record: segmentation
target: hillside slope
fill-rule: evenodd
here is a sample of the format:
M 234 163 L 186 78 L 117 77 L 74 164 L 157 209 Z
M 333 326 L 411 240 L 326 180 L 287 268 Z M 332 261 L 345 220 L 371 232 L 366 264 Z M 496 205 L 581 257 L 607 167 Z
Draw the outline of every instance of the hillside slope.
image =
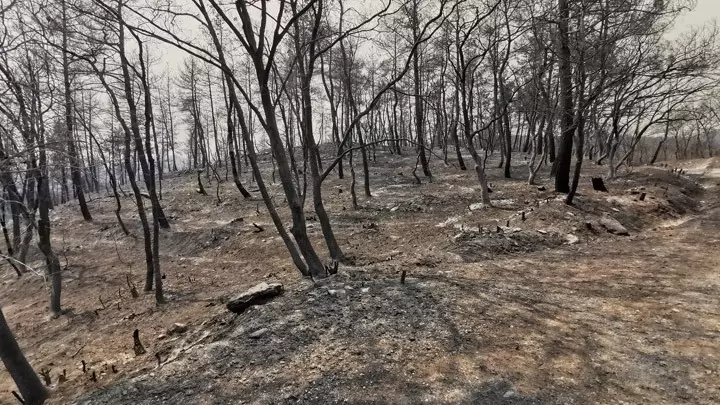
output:
M 90 204 L 96 221 L 55 221 L 55 243 L 65 265 L 64 316 L 48 318 L 43 279 L 29 275 L 17 281 L 8 271 L 0 287 L 6 316 L 34 367 L 50 370 L 55 388 L 51 403 L 110 404 L 318 403 L 407 404 L 706 403 L 720 402 L 718 359 L 720 352 L 720 256 L 707 254 L 720 248 L 720 198 L 712 162 L 694 162 L 690 176 L 679 176 L 662 168 L 645 168 L 608 183 L 610 194 L 593 192 L 585 177 L 576 206 L 568 207 L 552 193 L 516 180 L 500 180 L 500 172 L 491 172 L 494 208 L 478 209 L 479 196 L 472 173 L 435 163 L 433 182 L 416 186 L 410 173 L 415 160 L 379 154 L 372 170 L 373 198 L 361 199 L 358 211 L 351 208 L 348 180 L 329 179 L 324 193 L 342 246 L 349 259 L 337 276 L 319 286 L 301 278 L 291 264 L 260 200 L 243 201 L 230 182 L 220 185 L 221 203 L 196 193 L 192 174 L 166 180 L 163 198 L 173 227 L 162 235 L 161 250 L 169 303 L 157 309 L 150 294 L 131 299 L 126 277 L 142 287 L 141 240 L 123 236 L 114 222 L 112 199 L 98 197 Z M 236 317 L 223 307 L 228 296 L 268 279 L 285 284 L 285 295 Z M 593 225 L 607 215 L 626 226 L 630 236 L 615 236 Z M 132 351 L 132 331 L 138 328 L 148 353 L 137 358 Z M 0 375 L 0 401 L 10 402 L 11 381 Z M 189 325 L 187 332 L 166 337 L 168 328 L 177 322 Z M 57 208 L 56 218 L 78 217 L 71 205 Z M 130 199 L 125 199 L 126 219 L 137 232 Z M 311 220 L 314 244 L 323 252 L 318 225 Z M 64 369 L 67 381 L 55 384 Z M 526 169 L 518 165 L 514 172 L 524 176 Z M 255 233 L 254 222 L 266 230 Z M 589 175 L 602 168 L 588 167 Z

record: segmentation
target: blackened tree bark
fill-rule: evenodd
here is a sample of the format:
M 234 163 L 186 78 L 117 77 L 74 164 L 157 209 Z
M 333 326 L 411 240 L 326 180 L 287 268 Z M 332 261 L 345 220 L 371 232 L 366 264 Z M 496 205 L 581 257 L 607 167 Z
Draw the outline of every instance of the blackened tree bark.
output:
M 345 83 L 346 101 L 347 105 L 346 109 L 354 115 L 358 115 L 359 113 L 352 83 L 352 63 L 349 58 L 345 45 L 345 40 L 339 42 L 341 52 L 343 72 Z M 371 197 L 370 184 L 370 178 L 367 151 L 360 126 L 357 126 L 356 131 L 361 152 L 362 159 L 364 180 L 363 185 L 364 193 L 366 197 Z M 339 31 L 343 32 L 344 5 L 341 0 L 340 5 L 341 11 L 340 18 Z
M 153 127 L 153 119 L 151 90 L 147 75 L 148 69 L 144 60 L 144 43 L 138 35 L 130 31 L 137 43 L 138 51 L 139 69 L 133 69 L 139 78 L 143 89 L 144 99 L 144 142 L 139 130 L 136 106 L 132 98 L 132 94 L 128 92 L 130 76 L 128 70 L 129 64 L 126 56 L 123 42 L 124 32 L 124 22 L 120 7 L 117 15 L 120 25 L 120 54 L 122 71 L 125 83 L 126 97 L 130 106 L 131 120 L 131 128 L 136 149 L 151 203 L 152 211 L 152 243 L 153 275 L 156 303 L 161 304 L 165 303 L 162 286 L 162 275 L 160 270 L 159 247 L 159 230 L 161 219 L 165 219 L 160 203 L 157 191 L 155 174 L 156 168 L 152 144 L 151 128 Z M 150 284 L 150 279 L 145 282 Z
M 328 64 L 328 74 L 325 73 L 325 58 L 321 54 L 321 77 L 330 108 L 332 131 L 332 140 L 338 148 L 337 153 L 338 157 L 342 155 L 342 148 L 339 136 L 339 127 L 338 108 L 340 101 L 340 97 L 336 97 L 335 92 L 335 86 L 333 82 L 332 71 L 333 54 L 332 49 L 329 51 Z M 338 178 L 343 179 L 344 175 L 342 158 L 338 164 Z
M 4 108 L 0 108 L 1 112 L 9 118 L 25 140 L 28 153 L 27 173 L 24 191 L 27 207 L 22 207 L 22 211 L 28 225 L 25 237 L 20 248 L 19 261 L 25 263 L 29 244 L 32 239 L 32 229 L 36 226 L 39 238 L 38 245 L 46 260 L 48 274 L 51 281 L 50 308 L 54 314 L 59 314 L 61 310 L 60 300 L 61 286 L 61 277 L 59 261 L 53 251 L 50 238 L 50 231 L 49 210 L 52 204 L 50 200 L 46 148 L 44 134 L 45 130 L 44 123 L 45 116 L 43 112 L 38 112 L 35 106 L 41 105 L 44 94 L 41 90 L 41 84 L 38 78 L 39 71 L 33 68 L 28 68 L 25 72 L 27 81 L 21 84 L 7 67 L 0 65 L 0 71 L 14 99 L 17 103 L 17 113 L 11 112 Z M 34 216 L 37 207 L 40 217 L 36 225 Z M 22 202 L 22 197 L 16 199 Z M 8 191 L 13 192 L 12 187 Z
M 84 126 L 87 131 L 91 141 L 96 145 L 103 165 L 105 169 L 116 203 L 115 215 L 121 229 L 126 236 L 130 234 L 122 218 L 121 213 L 122 206 L 115 174 L 109 165 L 114 163 L 108 163 L 105 154 L 101 145 L 98 141 L 94 134 L 92 126 L 92 122 L 87 122 L 83 114 L 80 114 L 80 123 Z
M 67 5 L 65 0 L 61 0 L 62 20 L 62 63 L 64 94 L 64 103 L 67 149 L 74 192 L 78 200 L 83 218 L 87 221 L 92 221 L 92 217 L 87 206 L 82 181 L 80 166 L 77 149 L 74 139 L 74 124 L 72 93 L 70 74 L 70 60 L 68 52 L 68 24 Z
M 260 192 L 270 215 L 277 230 L 285 244 L 295 265 L 304 276 L 311 276 L 311 271 L 303 259 L 303 255 L 293 239 L 287 231 L 267 189 L 261 173 L 256 154 L 253 135 L 248 127 L 236 89 L 241 89 L 240 84 L 237 80 L 226 60 L 223 48 L 208 11 L 205 6 L 204 1 L 200 0 L 195 5 L 201 13 L 207 25 L 208 31 L 218 54 L 217 61 L 227 85 L 229 101 L 234 107 L 242 133 L 248 159 Z M 218 4 L 210 0 L 211 5 L 218 12 Z
M 572 79 L 571 54 L 569 40 L 569 25 L 570 11 L 567 0 L 558 0 L 558 49 L 560 92 L 561 116 L 560 122 L 561 126 L 561 139 L 557 159 L 555 163 L 555 191 L 565 193 L 570 192 L 570 175 L 574 133 L 574 107 Z
M 122 70 L 122 75 L 120 79 L 128 109 L 128 113 L 130 120 L 129 126 L 114 87 L 108 81 L 108 76 L 104 65 L 99 66 L 96 59 L 85 56 L 84 58 L 98 78 L 110 99 L 115 116 L 120 124 L 124 136 L 123 143 L 123 162 L 128 180 L 132 188 L 143 233 L 146 270 L 146 276 L 145 291 L 153 290 L 154 263 L 153 256 L 152 237 L 143 197 L 136 178 L 136 170 L 133 160 L 134 152 L 131 145 L 134 139 L 140 138 L 137 108 L 131 80 L 129 65 L 125 52 L 125 27 L 121 18 L 122 5 L 119 1 L 116 7 L 109 5 L 101 4 L 105 11 L 112 16 L 114 21 L 104 21 L 107 30 L 117 30 L 117 52 L 120 58 Z M 141 139 L 139 157 L 145 160 Z
M 460 102 L 459 97 L 460 93 L 457 88 L 454 93 L 453 112 L 453 119 L 450 131 L 453 142 L 456 155 L 460 169 L 464 171 L 467 169 L 462 155 L 460 143 L 460 139 L 458 135 L 458 130 L 460 118 Z
M 50 309 L 53 314 L 58 315 L 61 313 L 61 299 L 62 279 L 60 262 L 52 247 L 51 240 L 51 227 L 50 223 L 49 212 L 51 205 L 48 183 L 49 183 L 46 147 L 44 137 L 41 133 L 38 140 L 39 162 L 39 170 L 36 171 L 37 175 L 38 212 L 39 216 L 37 224 L 38 232 L 38 247 L 45 257 L 50 284 Z
M 422 94 L 422 81 L 420 69 L 420 52 L 419 49 L 414 52 L 413 57 L 414 90 L 415 106 L 415 127 L 418 153 L 423 172 L 426 177 L 431 177 L 428 160 L 426 155 L 425 146 L 424 119 L 424 102 Z M 412 0 L 412 9 L 410 10 L 413 39 L 413 43 L 417 43 L 420 39 L 419 4 L 419 0 Z
M 299 25 L 297 20 L 295 26 L 295 48 L 298 55 L 297 63 L 301 84 L 300 89 L 302 101 L 302 131 L 305 144 L 309 151 L 309 155 L 313 197 L 313 203 L 331 258 L 338 261 L 342 260 L 343 253 L 336 239 L 322 199 L 322 181 L 320 177 L 319 149 L 313 132 L 312 115 L 311 81 L 313 76 L 315 63 L 318 57 L 317 52 L 317 41 L 323 14 L 323 1 L 321 0 L 314 11 L 314 18 L 307 51 L 307 58 L 300 54 L 302 52 Z M 296 2 L 292 2 L 293 13 L 298 14 Z M 365 154 L 365 163 L 367 166 L 367 158 Z
M 49 395 L 49 391 L 45 387 L 37 374 L 27 360 L 21 350 L 9 327 L 1 309 L 0 310 L 0 357 L 6 369 L 15 383 L 24 401 L 25 405 L 39 405 L 45 402 Z
M 234 104 L 228 101 L 227 124 L 227 140 L 230 164 L 234 183 L 244 198 L 247 199 L 251 198 L 252 196 L 243 185 L 241 181 L 238 169 L 237 157 L 233 146 L 236 141 L 235 126 L 233 121 L 234 109 Z

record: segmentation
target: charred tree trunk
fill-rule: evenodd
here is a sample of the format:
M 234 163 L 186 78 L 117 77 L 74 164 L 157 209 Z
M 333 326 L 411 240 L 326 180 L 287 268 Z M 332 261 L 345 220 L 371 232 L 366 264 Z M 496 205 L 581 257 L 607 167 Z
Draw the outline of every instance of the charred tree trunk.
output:
M 314 67 L 315 57 L 315 42 L 312 42 L 309 48 L 309 57 L 307 61 L 302 57 L 298 59 L 298 66 L 301 79 L 302 115 L 302 130 L 305 143 L 309 150 L 310 169 L 312 177 L 313 203 L 330 255 L 334 260 L 340 261 L 343 257 L 343 253 L 336 239 L 322 199 L 322 182 L 320 174 L 319 150 L 313 133 L 312 116 L 312 100 L 310 90 Z M 319 4 L 320 10 L 316 11 L 315 25 L 312 33 L 316 36 L 319 28 L 322 8 L 322 3 Z M 297 39 L 294 43 L 299 54 L 302 45 Z M 296 24 L 296 39 L 299 28 Z
M 62 38 L 62 61 L 64 93 L 64 101 L 67 149 L 74 192 L 78 200 L 83 218 L 87 221 L 92 221 L 92 217 L 88 208 L 83 188 L 79 159 L 74 139 L 73 124 L 74 120 L 73 113 L 73 104 L 71 91 L 70 74 L 69 70 L 70 66 L 68 51 L 67 5 L 65 0 L 61 1 L 62 9 L 62 19 L 63 23 Z
M 418 49 L 413 55 L 414 90 L 415 106 L 415 125 L 416 137 L 418 144 L 418 150 L 420 162 L 423 172 L 426 177 L 431 177 L 428 160 L 426 155 L 425 146 L 424 123 L 424 101 L 422 95 L 422 91 L 419 55 L 420 51 Z M 418 42 L 419 36 L 419 19 L 418 0 L 413 0 L 411 20 L 413 32 L 413 40 Z
M 265 185 L 257 160 L 254 143 L 253 134 L 249 131 L 244 117 L 243 110 L 235 89 L 235 84 L 231 69 L 227 64 L 224 55 L 224 51 L 217 34 L 210 23 L 210 16 L 201 1 L 198 8 L 209 25 L 209 33 L 212 39 L 217 52 L 222 71 L 228 87 L 228 95 L 231 103 L 233 104 L 238 115 L 238 122 L 241 128 L 245 146 L 246 146 L 246 155 L 252 168 L 259 189 L 269 213 L 277 230 L 284 242 L 290 254 L 294 264 L 303 275 L 308 276 L 312 273 L 309 269 L 310 265 L 305 263 L 301 256 L 301 252 L 288 233 L 275 207 L 271 197 Z
M 252 196 L 242 184 L 238 170 L 237 157 L 233 146 L 235 142 L 235 126 L 233 120 L 233 104 L 228 102 L 227 127 L 227 138 L 229 157 L 233 179 L 237 188 L 245 199 L 251 198 Z
M 558 25 L 559 69 L 561 112 L 561 142 L 557 161 L 555 163 L 555 192 L 570 193 L 570 175 L 572 154 L 574 133 L 574 115 L 572 79 L 571 54 L 569 40 L 569 26 L 570 10 L 568 4 L 568 0 L 558 0 L 559 21 Z
M 50 394 L 43 384 L 38 375 L 33 369 L 22 352 L 9 327 L 1 309 L 0 310 L 0 357 L 6 369 L 15 383 L 21 395 L 25 405 L 42 405 Z

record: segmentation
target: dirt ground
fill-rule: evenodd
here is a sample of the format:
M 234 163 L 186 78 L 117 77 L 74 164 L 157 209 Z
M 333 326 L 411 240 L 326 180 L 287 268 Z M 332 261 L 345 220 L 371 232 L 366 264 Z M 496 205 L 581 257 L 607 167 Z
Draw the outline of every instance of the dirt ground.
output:
M 57 318 L 49 317 L 41 260 L 29 264 L 38 272 L 17 279 L 8 267 L 0 277 L 3 311 L 32 365 L 50 372 L 53 386 L 52 404 L 715 404 L 720 401 L 720 160 L 686 162 L 681 176 L 663 167 L 641 168 L 607 183 L 610 193 L 593 192 L 589 176 L 603 173 L 604 168 L 588 165 L 575 206 L 567 206 L 553 193 L 525 183 L 527 169 L 519 161 L 512 180 L 504 180 L 493 162 L 490 172 L 493 208 L 480 208 L 478 187 L 472 173 L 433 161 L 433 182 L 413 183 L 414 156 L 398 157 L 379 152 L 371 168 L 372 198 L 364 198 L 358 186 L 359 210 L 352 210 L 348 179 L 329 178 L 323 191 L 339 241 L 348 259 L 336 276 L 316 287 L 294 269 L 259 197 L 244 202 L 229 181 L 220 185 L 221 204 L 215 201 L 216 184 L 205 184 L 210 196 L 195 193 L 194 175 L 177 175 L 164 181 L 163 201 L 173 226 L 161 238 L 162 263 L 169 304 L 156 308 L 152 294 L 131 298 L 127 279 L 142 289 L 144 270 L 141 239 L 122 236 L 113 216 L 114 201 L 106 196 L 92 196 L 93 223 L 82 222 L 75 206 L 58 206 L 54 213 L 54 242 L 64 266 L 63 300 L 67 313 Z M 226 298 L 261 281 L 279 281 L 286 287 L 283 296 L 236 316 L 226 311 Z M 612 235 L 595 225 L 605 215 L 625 225 L 630 236 Z M 7 373 L 0 373 L 0 403 L 15 403 L 10 391 L 15 389 Z M 124 217 L 136 235 L 141 236 L 131 198 L 124 199 Z M 318 251 L 326 255 L 318 224 L 308 212 L 312 236 Z M 138 329 L 148 354 L 135 357 L 131 332 Z M 168 328 L 177 322 L 188 324 L 188 331 L 166 337 Z M 279 185 L 272 186 L 278 205 L 284 200 Z M 537 184 L 554 188 L 543 176 Z M 266 230 L 256 233 L 253 222 Z M 57 382 L 63 371 L 68 381 Z

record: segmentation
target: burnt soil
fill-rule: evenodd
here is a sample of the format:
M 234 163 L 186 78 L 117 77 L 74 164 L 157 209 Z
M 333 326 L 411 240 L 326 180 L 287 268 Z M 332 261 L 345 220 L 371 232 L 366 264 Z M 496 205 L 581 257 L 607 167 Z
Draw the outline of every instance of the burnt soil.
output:
M 340 243 L 347 257 L 337 275 L 316 285 L 295 271 L 259 197 L 244 201 L 230 182 L 204 184 L 210 196 L 197 194 L 194 174 L 176 174 L 164 180 L 162 200 L 173 226 L 161 234 L 161 254 L 168 304 L 156 306 L 151 292 L 132 299 L 127 279 L 142 289 L 144 273 L 141 233 L 131 198 L 124 199 L 124 217 L 136 237 L 124 236 L 114 221 L 114 201 L 106 195 L 91 195 L 92 224 L 83 222 L 74 204 L 57 207 L 53 214 L 54 245 L 63 264 L 65 314 L 55 318 L 48 316 L 46 287 L 38 254 L 29 265 L 36 270 L 18 279 L 8 267 L 0 277 L 3 311 L 33 367 L 49 370 L 54 385 L 50 404 L 622 404 L 715 404 L 720 402 L 720 260 L 720 166 L 716 160 L 685 162 L 686 175 L 678 175 L 663 167 L 638 168 L 606 183 L 610 193 L 593 192 L 589 177 L 604 174 L 605 167 L 587 165 L 575 206 L 566 206 L 547 178 L 537 179 L 548 191 L 525 184 L 526 167 L 513 166 L 514 179 L 504 179 L 491 159 L 492 207 L 482 208 L 474 174 L 433 161 L 434 178 L 417 186 L 412 176 L 414 156 L 398 157 L 379 152 L 371 167 L 372 198 L 362 196 L 362 177 L 358 177 L 359 209 L 352 209 L 348 179 L 328 178 L 323 193 Z M 264 280 L 282 282 L 285 294 L 236 316 L 224 308 L 228 297 Z M 609 215 L 627 227 L 631 236 L 618 236 L 586 227 L 585 222 Z M 16 403 L 9 392 L 15 388 L 6 373 L 0 373 L 0 403 Z M 308 210 L 311 237 L 319 252 L 326 256 L 318 223 Z M 132 332 L 137 328 L 148 353 L 134 356 Z M 177 322 L 189 325 L 186 332 L 167 336 L 167 329 Z M 271 186 L 277 204 L 284 205 L 279 184 Z M 57 382 L 64 370 L 67 381 Z

